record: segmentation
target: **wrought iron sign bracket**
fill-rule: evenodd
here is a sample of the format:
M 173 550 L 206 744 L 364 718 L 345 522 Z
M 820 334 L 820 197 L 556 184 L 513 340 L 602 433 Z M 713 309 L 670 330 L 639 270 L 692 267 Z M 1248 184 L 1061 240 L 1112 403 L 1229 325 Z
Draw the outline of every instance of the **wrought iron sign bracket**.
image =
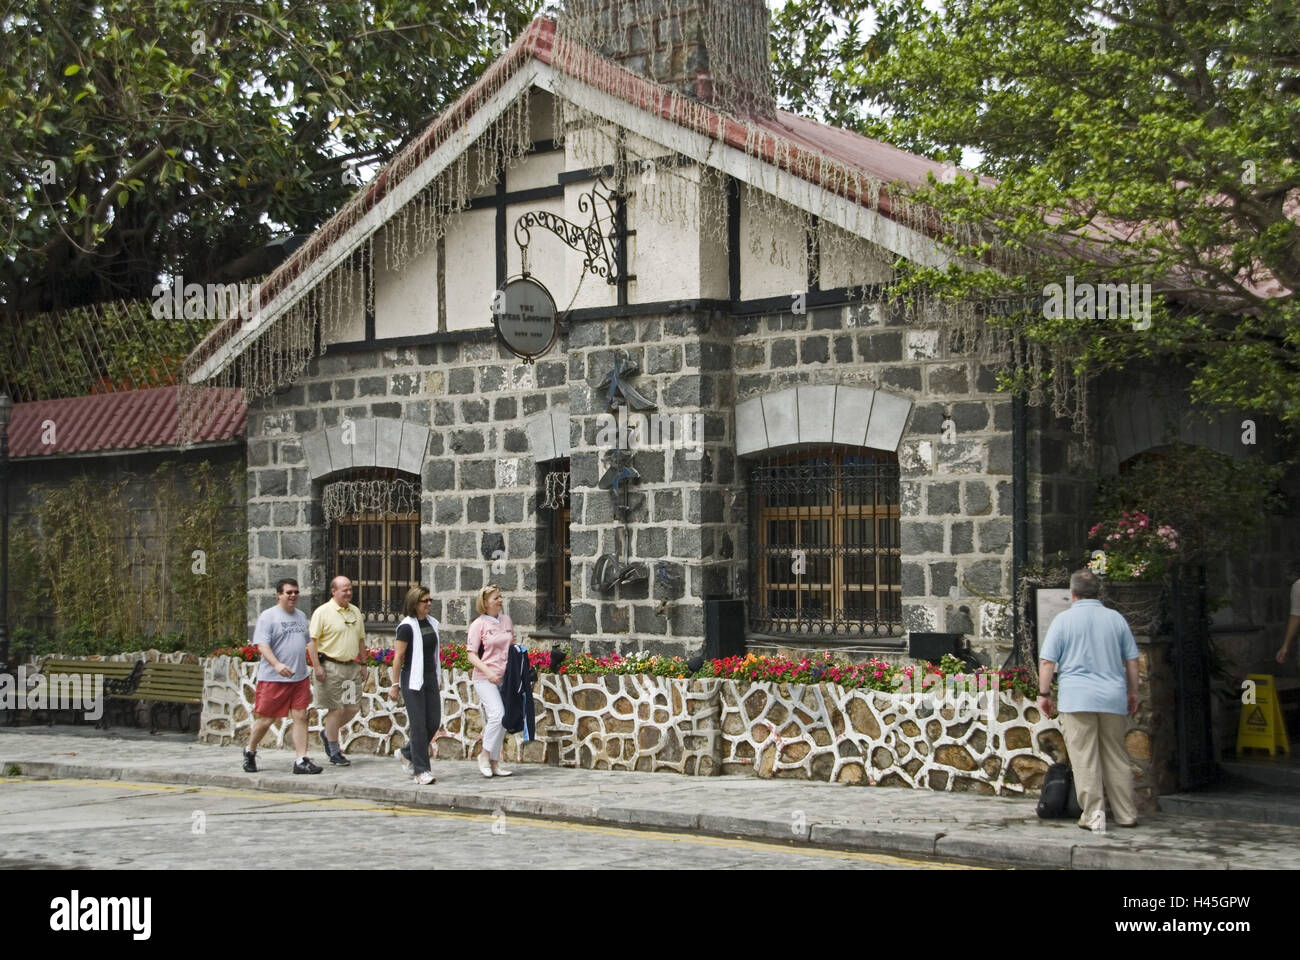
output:
M 532 238 L 531 228 L 539 228 L 550 232 L 572 249 L 583 255 L 583 270 L 603 279 L 611 286 L 631 277 L 620 278 L 619 271 L 627 238 L 635 233 L 624 228 L 621 214 L 624 198 L 600 179 L 590 190 L 580 195 L 578 202 L 579 212 L 590 215 L 586 225 L 575 224 L 564 217 L 549 211 L 529 211 L 520 215 L 514 226 L 514 239 L 520 251 L 525 276 L 527 276 L 527 254 Z

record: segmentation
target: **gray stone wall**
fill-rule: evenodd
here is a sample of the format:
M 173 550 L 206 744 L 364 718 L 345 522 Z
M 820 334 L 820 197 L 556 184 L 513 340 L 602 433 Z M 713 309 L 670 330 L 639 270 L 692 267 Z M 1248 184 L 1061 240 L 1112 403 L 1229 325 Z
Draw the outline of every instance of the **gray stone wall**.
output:
M 965 633 L 981 643 L 981 621 L 996 616 L 985 598 L 1010 597 L 1012 504 L 1011 481 L 1011 401 L 997 392 L 994 373 L 953 349 L 938 322 L 908 321 L 889 305 L 851 305 L 735 319 L 735 402 L 776 390 L 803 384 L 843 384 L 878 389 L 914 402 L 898 452 L 900 469 L 903 624 L 906 631 L 948 631 Z M 743 465 L 736 470 L 735 492 L 741 492 Z M 749 549 L 742 527 L 738 547 L 742 555 Z
M 1070 568 L 1079 568 L 1087 555 L 1087 535 L 1091 504 L 1096 489 L 1099 451 L 1096 444 L 1088 445 L 1083 436 L 1073 431 L 1068 420 L 1053 417 L 1048 407 L 1027 408 L 1027 495 L 1029 522 L 1028 552 L 1031 564 L 1038 564 L 1062 554 L 1071 559 Z
M 733 482 L 731 360 L 727 320 L 706 311 L 686 311 L 668 315 L 575 323 L 569 335 L 569 406 L 572 418 L 572 497 L 573 621 L 575 642 L 596 653 L 637 651 L 692 656 L 700 652 L 703 642 L 703 599 L 710 594 L 728 592 L 728 567 L 737 561 L 736 532 L 745 517 L 726 501 L 723 491 Z M 616 515 L 612 493 L 597 486 L 609 462 L 603 456 L 611 445 L 600 437 L 612 411 L 599 385 L 620 352 L 636 363 L 640 372 L 628 381 L 658 406 L 659 416 L 702 417 L 703 437 L 696 451 L 663 443 L 664 449 L 637 448 L 632 461 L 641 478 L 632 487 L 634 499 L 645 501 L 631 515 L 629 555 L 646 566 L 648 578 L 602 593 L 591 584 L 598 556 L 607 553 L 622 555 L 623 522 Z
M 736 405 L 792 386 L 823 385 L 874 388 L 911 405 L 899 445 L 904 629 L 966 632 L 992 660 L 998 609 L 991 601 L 1011 595 L 1011 401 L 995 391 L 994 374 L 954 349 L 937 323 L 907 321 L 887 307 L 854 305 L 747 317 L 690 308 L 660 315 L 575 321 L 552 353 L 529 368 L 483 335 L 415 347 L 335 350 L 314 361 L 293 388 L 251 406 L 248 438 L 249 624 L 272 600 L 275 579 L 294 575 L 303 586 L 307 610 L 327 598 L 329 544 L 319 504 L 323 484 L 340 477 L 337 435 L 344 419 L 421 437 L 421 570 L 447 637 L 460 640 L 473 614 L 473 594 L 489 578 L 505 590 L 509 613 L 525 632 L 534 625 L 539 589 L 536 418 L 551 411 L 568 418 L 571 453 L 573 648 L 695 655 L 703 646 L 703 599 L 712 594 L 744 596 L 748 589 L 746 458 L 736 456 Z M 607 464 L 608 391 L 599 385 L 621 352 L 640 368 L 628 381 L 658 405 L 660 416 L 704 418 L 700 448 L 637 449 L 633 463 L 640 474 L 626 547 L 611 493 L 597 486 Z M 598 557 L 625 552 L 646 567 L 648 578 L 601 593 L 592 583 Z M 505 549 L 504 567 L 491 571 L 494 548 Z M 1039 454 L 1050 468 L 1049 438 Z
M 330 543 L 319 501 L 324 484 L 348 476 L 344 470 L 321 471 L 318 462 L 322 442 L 327 456 L 339 457 L 336 429 L 347 419 L 357 424 L 358 443 L 367 434 L 361 425 L 374 420 L 381 428 L 376 442 L 382 458 L 384 423 L 407 425 L 407 434 L 426 436 L 417 458 L 421 503 L 420 575 L 435 597 L 433 614 L 443 622 L 445 638 L 463 641 L 477 591 L 485 582 L 497 582 L 506 594 L 509 613 L 522 629 L 534 625 L 537 583 L 536 465 L 528 448 L 525 428 L 528 420 L 567 400 L 567 365 L 559 351 L 529 368 L 489 339 L 478 338 L 401 348 L 330 351 L 314 361 L 294 385 L 282 393 L 250 405 L 248 441 L 249 626 L 274 599 L 274 584 L 281 576 L 296 577 L 305 592 L 299 608 L 308 611 L 328 598 Z M 505 551 L 493 571 L 494 549 Z M 403 466 L 411 463 L 410 451 L 401 452 Z

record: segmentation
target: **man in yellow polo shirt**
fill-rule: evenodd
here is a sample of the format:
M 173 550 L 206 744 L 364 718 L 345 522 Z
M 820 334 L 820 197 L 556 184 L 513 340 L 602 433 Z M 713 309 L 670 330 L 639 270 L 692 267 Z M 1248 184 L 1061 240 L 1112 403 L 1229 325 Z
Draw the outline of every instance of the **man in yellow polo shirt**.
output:
M 331 764 L 349 766 L 351 762 L 342 754 L 338 740 L 341 726 L 351 721 L 357 715 L 365 674 L 364 668 L 358 660 L 365 634 L 361 611 L 351 603 L 352 585 L 348 577 L 338 576 L 330 582 L 331 599 L 314 610 L 309 626 L 309 640 L 307 648 L 313 667 L 313 692 L 316 705 L 326 711 L 321 737 Z

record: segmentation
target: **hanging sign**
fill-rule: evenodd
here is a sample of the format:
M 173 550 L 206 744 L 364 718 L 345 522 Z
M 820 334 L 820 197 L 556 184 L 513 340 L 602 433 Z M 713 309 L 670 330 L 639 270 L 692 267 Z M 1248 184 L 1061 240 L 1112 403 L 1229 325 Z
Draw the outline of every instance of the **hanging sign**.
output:
M 492 304 L 493 321 L 498 338 L 506 348 L 529 364 L 550 350 L 558 336 L 558 319 L 555 301 L 545 286 L 528 275 L 509 280 L 503 288 L 494 292 Z

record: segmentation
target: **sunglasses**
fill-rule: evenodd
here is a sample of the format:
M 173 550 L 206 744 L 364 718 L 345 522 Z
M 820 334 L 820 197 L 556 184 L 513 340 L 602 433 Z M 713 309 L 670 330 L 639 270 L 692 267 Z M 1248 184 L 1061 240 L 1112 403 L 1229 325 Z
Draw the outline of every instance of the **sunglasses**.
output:
M 422 603 L 431 603 L 431 598 L 427 597 L 423 598 L 422 598 L 417 602 Z

